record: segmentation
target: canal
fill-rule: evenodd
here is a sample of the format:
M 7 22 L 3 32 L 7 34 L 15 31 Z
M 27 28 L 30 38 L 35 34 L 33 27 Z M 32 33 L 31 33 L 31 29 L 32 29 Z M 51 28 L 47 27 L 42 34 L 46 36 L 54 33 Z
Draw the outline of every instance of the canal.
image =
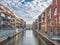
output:
M 17 35 L 14 37 L 6 41 L 5 43 L 1 44 L 2 45 L 44 45 L 41 40 L 40 40 L 35 36 L 34 35 L 32 30 L 27 30 L 23 33 L 25 34 L 21 34 Z

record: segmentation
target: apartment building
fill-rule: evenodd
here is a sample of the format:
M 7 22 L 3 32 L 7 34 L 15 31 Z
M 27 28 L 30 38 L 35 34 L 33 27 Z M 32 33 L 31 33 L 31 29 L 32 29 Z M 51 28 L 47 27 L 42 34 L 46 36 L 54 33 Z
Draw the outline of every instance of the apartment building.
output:
M 52 5 L 52 31 L 54 36 L 60 36 L 60 0 L 53 0 Z
M 45 10 L 44 11 L 41 15 L 41 30 L 44 30 L 46 33 L 48 30 L 48 12 L 49 11 Z
M 6 29 L 7 28 L 8 29 L 10 25 L 8 22 L 10 22 L 10 19 L 8 17 L 10 14 L 9 15 L 7 11 L 6 13 L 6 7 L 2 4 L 0 2 L 0 29 Z
M 39 30 L 41 30 L 41 15 L 38 16 L 38 21 L 39 25 L 37 26 L 39 26 Z
M 20 27 L 22 28 L 26 28 L 26 22 L 22 19 L 20 19 Z
M 35 27 L 35 31 L 37 29 L 38 30 L 42 30 L 46 32 L 48 31 L 48 10 L 46 9 L 37 17 L 39 18 L 34 21 L 36 22 L 33 22 L 32 26 L 34 30 Z
M 47 27 L 48 25 L 48 32 L 52 32 L 52 6 L 51 5 L 45 10 L 47 10 L 48 16 L 47 21 L 48 19 L 47 23 L 48 23 Z
M 32 28 L 33 30 L 37 30 L 37 22 L 33 22 L 32 24 Z
M 15 29 L 20 27 L 20 23 L 21 25 L 22 24 L 22 26 L 26 25 L 24 22 L 25 22 L 22 18 L 22 21 L 17 15 L 16 17 L 15 13 L 8 8 L 6 7 L 1 3 L 0 4 L 0 29 L 3 30 L 3 29 L 6 30 L 11 29 Z M 21 22 L 22 22 L 22 23 L 21 23 Z M 23 24 L 24 23 L 24 25 Z

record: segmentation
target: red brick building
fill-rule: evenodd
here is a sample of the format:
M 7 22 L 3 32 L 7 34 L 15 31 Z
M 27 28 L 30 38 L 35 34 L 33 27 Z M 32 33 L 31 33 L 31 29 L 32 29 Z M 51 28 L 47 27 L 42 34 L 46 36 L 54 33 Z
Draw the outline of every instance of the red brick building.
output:
M 60 0 L 53 0 L 52 3 L 52 31 L 54 36 L 60 36 Z
M 44 12 L 40 14 L 38 18 L 39 22 L 39 26 L 39 30 L 43 30 L 49 33 L 46 34 L 49 34 L 50 37 L 50 34 L 53 34 L 51 35 L 52 37 L 50 38 L 54 39 L 55 37 L 56 40 L 60 40 L 60 0 L 52 0 L 52 4 L 47 8 L 43 11 Z M 37 27 L 38 27 L 37 25 L 33 25 Z M 44 15 L 43 16 L 43 14 L 44 14 Z M 43 18 L 42 19 L 42 17 L 43 17 Z M 50 32 L 51 32 L 51 33 L 50 33 Z

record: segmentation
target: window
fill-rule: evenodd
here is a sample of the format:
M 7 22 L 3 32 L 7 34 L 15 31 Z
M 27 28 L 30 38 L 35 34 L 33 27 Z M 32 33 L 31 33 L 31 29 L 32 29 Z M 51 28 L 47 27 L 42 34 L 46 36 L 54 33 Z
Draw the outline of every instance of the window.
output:
M 52 27 L 47 28 L 49 29 L 49 32 L 52 32 Z
M 11 17 L 8 17 L 8 19 L 11 19 Z
M 51 7 L 49 10 L 49 15 L 48 13 L 50 20 L 51 18 Z
M 54 23 L 56 26 L 56 22 L 57 18 L 54 19 Z
M 58 28 L 58 36 L 60 36 L 60 28 Z
M 50 27 L 52 24 L 50 20 L 49 23 Z
M 41 20 L 41 16 L 39 16 L 39 23 Z
M 2 28 L 5 28 L 6 26 L 4 24 Z
M 43 18 L 42 17 L 41 22 L 45 22 L 45 19 Z
M 3 20 L 2 22 L 1 20 L 1 24 L 4 24 Z
M 54 28 L 53 33 L 54 36 L 56 36 L 56 30 L 58 29 Z
M 60 24 L 60 17 L 58 17 L 58 24 Z
M 43 16 L 45 16 L 45 12 L 43 12 Z
M 43 22 L 43 19 L 41 19 L 41 22 Z
M 1 13 L 1 16 L 4 17 L 5 17 L 5 14 Z
M 6 21 L 6 18 L 1 19 L 4 21 Z
M 54 15 L 58 14 L 57 13 L 57 8 L 54 8 Z
M 57 4 L 57 0 L 55 0 L 53 2 L 55 6 Z
M 56 6 L 57 4 L 57 0 L 56 1 Z
M 0 8 L 4 9 L 4 7 L 0 5 Z
M 6 11 L 4 7 L 1 5 L 0 4 L 0 8 L 4 10 L 2 11 Z

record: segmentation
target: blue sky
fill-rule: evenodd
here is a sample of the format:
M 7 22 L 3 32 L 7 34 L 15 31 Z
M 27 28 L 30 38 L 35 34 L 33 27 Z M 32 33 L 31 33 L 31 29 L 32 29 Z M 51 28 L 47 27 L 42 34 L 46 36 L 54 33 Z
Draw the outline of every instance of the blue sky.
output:
M 33 22 L 43 11 L 43 10 L 49 6 L 52 2 L 52 0 L 0 0 L 1 3 L 2 1 L 2 3 L 13 11 L 14 11 L 15 14 L 21 18 L 22 18 L 29 24 Z

